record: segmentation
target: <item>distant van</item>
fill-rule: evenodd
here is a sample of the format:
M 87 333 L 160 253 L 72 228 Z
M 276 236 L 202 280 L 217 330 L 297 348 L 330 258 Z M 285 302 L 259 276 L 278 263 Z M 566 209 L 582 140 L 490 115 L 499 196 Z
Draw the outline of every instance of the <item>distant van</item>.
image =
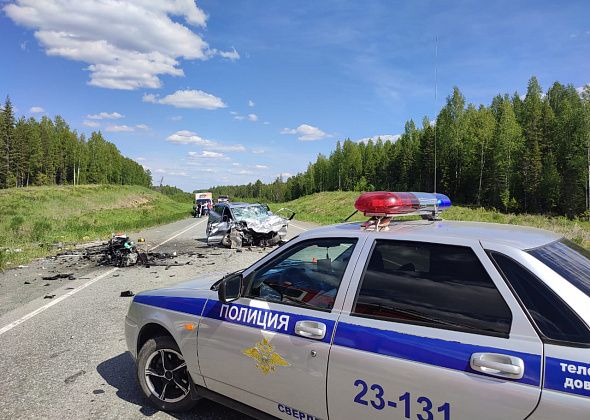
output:
M 229 196 L 225 195 L 219 195 L 217 201 L 219 203 L 228 202 L 229 200 Z

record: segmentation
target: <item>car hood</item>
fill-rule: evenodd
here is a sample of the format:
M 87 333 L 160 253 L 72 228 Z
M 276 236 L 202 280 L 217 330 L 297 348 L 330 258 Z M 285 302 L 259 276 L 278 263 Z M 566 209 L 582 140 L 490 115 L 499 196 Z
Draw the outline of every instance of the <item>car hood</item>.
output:
M 150 290 L 139 293 L 139 295 L 159 295 L 163 294 L 168 295 L 173 294 L 173 292 L 185 292 L 188 290 L 193 291 L 209 291 L 213 283 L 214 283 L 223 277 L 227 273 L 220 272 L 216 272 L 191 280 L 182 282 L 169 287 Z M 184 294 L 186 293 L 179 293 Z
M 237 220 L 240 222 L 245 222 L 247 227 L 255 232 L 265 234 L 271 232 L 278 232 L 288 223 L 286 219 L 276 215 L 273 215 L 261 220 L 257 219 L 249 218 L 244 218 Z

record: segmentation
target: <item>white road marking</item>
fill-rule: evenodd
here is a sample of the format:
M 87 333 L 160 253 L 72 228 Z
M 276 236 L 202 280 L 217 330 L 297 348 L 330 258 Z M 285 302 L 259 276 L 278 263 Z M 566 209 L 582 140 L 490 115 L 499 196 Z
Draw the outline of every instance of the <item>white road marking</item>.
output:
M 294 224 L 295 223 L 289 222 L 289 226 L 296 227 L 294 228 L 304 231 L 306 231 L 310 229 L 303 228 Z
M 113 273 L 119 269 L 114 267 L 113 269 L 101 274 L 85 283 L 39 308 L 29 313 L 7 325 L 1 328 L 0 329 L 0 335 L 1 335 L 19 325 L 59 303 L 89 286 Z M 152 250 L 157 248 L 184 233 L 198 226 L 208 219 L 206 219 L 192 225 L 169 238 L 153 247 Z
M 39 314 L 43 312 L 47 309 L 55 305 L 83 289 L 115 272 L 119 268 L 114 268 L 98 276 L 78 287 L 59 297 L 34 311 L 27 314 L 15 321 L 5 326 L 0 329 L 0 335 L 10 330 L 18 325 Z
M 166 243 L 174 239 L 184 233 L 198 226 L 204 222 L 208 220 L 209 219 L 204 219 L 197 223 L 193 225 L 192 225 L 176 234 L 162 242 L 154 246 L 152 249 L 153 250 Z

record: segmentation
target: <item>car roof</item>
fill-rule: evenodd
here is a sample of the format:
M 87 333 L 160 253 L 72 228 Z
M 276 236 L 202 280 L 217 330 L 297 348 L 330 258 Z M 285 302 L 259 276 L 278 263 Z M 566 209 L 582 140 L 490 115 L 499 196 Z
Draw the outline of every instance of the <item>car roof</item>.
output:
M 388 231 L 379 232 L 380 238 L 391 236 L 397 239 L 431 241 L 433 237 L 440 238 L 464 239 L 491 242 L 514 247 L 522 250 L 534 248 L 559 240 L 562 236 L 552 232 L 536 228 L 522 226 L 492 223 L 476 222 L 446 221 L 408 220 L 410 221 L 392 221 Z M 360 222 L 340 224 L 317 228 L 306 232 L 300 236 L 312 235 L 316 237 L 326 233 L 332 235 L 336 232 L 361 232 Z M 368 234 L 374 233 L 372 231 L 364 231 Z

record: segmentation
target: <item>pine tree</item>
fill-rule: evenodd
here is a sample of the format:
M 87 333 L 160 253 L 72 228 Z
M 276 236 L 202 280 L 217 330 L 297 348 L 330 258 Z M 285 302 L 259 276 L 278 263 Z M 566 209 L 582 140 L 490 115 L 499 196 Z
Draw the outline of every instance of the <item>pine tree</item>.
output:
M 3 107 L 0 133 L 2 137 L 2 161 L 0 164 L 2 168 L 0 177 L 1 187 L 11 187 L 16 186 L 16 176 L 13 171 L 11 159 L 14 155 L 13 149 L 14 139 L 15 119 L 12 104 L 9 97 L 7 96 Z
M 542 91 L 537 79 L 533 76 L 529 82 L 527 93 L 524 103 L 524 123 L 525 147 L 523 152 L 522 183 L 524 194 L 524 207 L 525 211 L 536 211 L 540 210 L 539 203 L 539 189 L 541 181 L 542 164 L 540 143 L 541 145 L 543 137 L 542 124 L 542 106 L 541 99 Z

